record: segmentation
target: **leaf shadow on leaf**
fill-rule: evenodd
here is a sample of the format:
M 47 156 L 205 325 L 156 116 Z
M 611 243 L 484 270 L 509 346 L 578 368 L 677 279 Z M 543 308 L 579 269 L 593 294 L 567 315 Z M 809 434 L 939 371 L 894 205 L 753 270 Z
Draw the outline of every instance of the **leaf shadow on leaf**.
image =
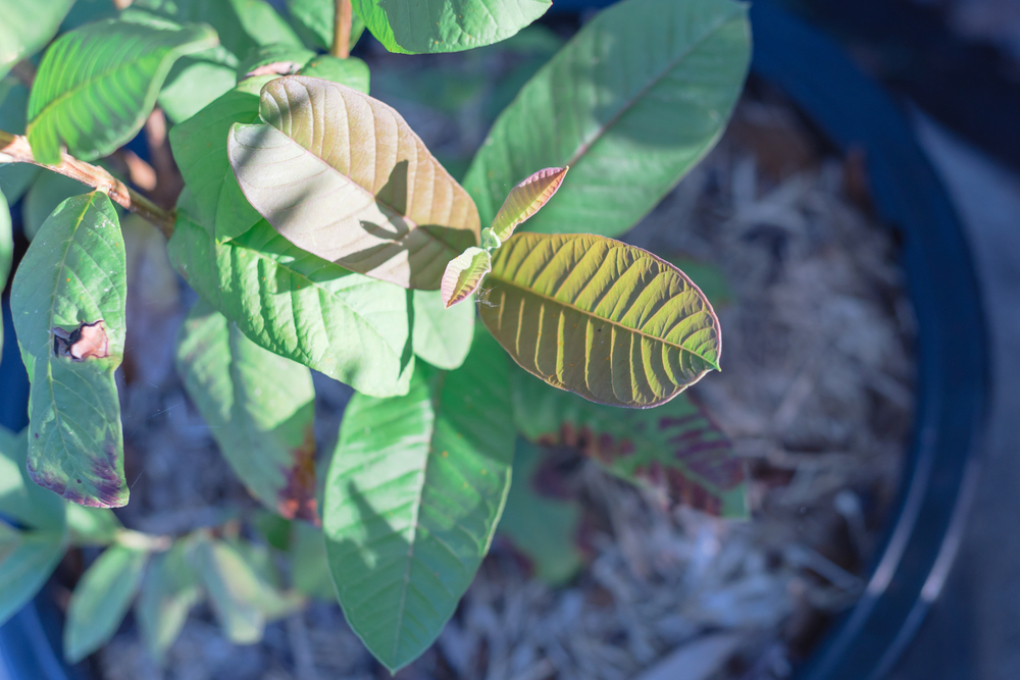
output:
M 449 568 L 448 562 L 440 563 L 433 555 L 421 556 L 430 541 L 440 545 L 439 554 L 449 555 L 449 533 L 459 533 L 459 525 L 425 528 L 420 517 L 414 524 L 401 530 L 386 518 L 387 509 L 374 506 L 353 480 L 347 484 L 347 496 L 355 507 L 361 531 L 361 541 L 325 539 L 334 584 L 348 624 L 377 659 L 393 673 L 415 660 L 432 645 L 456 610 L 461 598 L 474 578 L 474 569 L 465 583 L 462 575 Z M 401 567 L 399 578 L 388 579 L 383 572 L 404 559 L 412 563 Z M 460 514 L 466 516 L 476 515 L 484 504 L 480 496 L 476 503 Z M 416 544 L 407 538 L 408 534 L 427 545 L 416 552 Z M 421 510 L 422 515 L 429 512 L 427 503 Z
M 412 291 L 407 289 L 407 316 L 409 332 L 401 352 L 400 365 L 401 373 L 406 369 L 413 358 L 413 334 L 409 329 L 413 329 L 414 315 Z M 300 285 L 295 286 L 293 271 L 286 267 L 275 267 L 275 287 L 277 291 L 290 291 L 296 288 L 300 289 Z M 322 284 L 343 277 L 357 274 L 347 269 L 329 267 L 324 267 L 319 269 L 314 277 L 315 283 Z M 291 259 L 291 253 L 280 247 L 281 241 L 260 244 L 260 252 L 274 259 Z M 321 274 L 335 272 L 325 276 Z

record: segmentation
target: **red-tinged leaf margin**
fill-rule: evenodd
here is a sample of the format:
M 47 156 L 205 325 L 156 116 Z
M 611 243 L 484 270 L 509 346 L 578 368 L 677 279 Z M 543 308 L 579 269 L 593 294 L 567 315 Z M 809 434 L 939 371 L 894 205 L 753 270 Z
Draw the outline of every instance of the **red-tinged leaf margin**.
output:
M 545 168 L 534 173 L 516 185 L 510 192 L 494 218 L 491 227 L 494 234 L 500 241 L 504 241 L 512 235 L 515 228 L 536 214 L 555 194 L 562 184 L 569 169 L 568 166 Z
M 442 279 L 440 288 L 444 305 L 448 308 L 464 300 L 477 290 L 484 277 L 491 269 L 491 254 L 482 248 L 472 247 L 448 263 Z

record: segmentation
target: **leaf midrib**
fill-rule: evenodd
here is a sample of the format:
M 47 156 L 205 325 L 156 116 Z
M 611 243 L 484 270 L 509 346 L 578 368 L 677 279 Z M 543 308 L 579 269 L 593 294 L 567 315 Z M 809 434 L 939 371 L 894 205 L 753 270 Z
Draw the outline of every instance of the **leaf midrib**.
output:
M 423 505 L 424 493 L 427 483 L 429 466 L 435 449 L 434 442 L 437 431 L 437 426 L 440 415 L 440 397 L 445 383 L 446 371 L 439 373 L 434 384 L 427 384 L 426 388 L 432 413 L 431 431 L 429 437 L 425 460 L 422 467 L 421 482 L 418 489 L 413 507 L 412 529 L 407 557 L 407 563 L 398 611 L 396 630 L 392 655 L 396 661 L 400 641 L 407 592 L 410 586 L 410 574 L 413 563 L 418 530 L 420 526 L 418 520 L 421 506 Z
M 65 247 L 59 264 L 56 270 L 57 275 L 54 279 L 54 283 L 49 312 L 47 316 L 47 324 L 49 329 L 53 329 L 56 301 L 60 285 L 60 279 L 66 266 L 66 259 L 75 240 L 75 236 L 83 221 L 88 211 L 92 206 L 97 192 L 93 192 L 89 197 L 76 221 L 65 243 Z M 63 450 L 66 455 L 69 450 L 64 434 L 61 422 L 61 412 L 58 406 L 54 388 L 54 380 L 52 370 L 52 356 L 49 351 L 45 351 L 46 361 L 46 379 L 50 394 L 50 401 L 53 407 L 56 429 L 60 437 Z M 44 347 L 48 350 L 49 344 L 48 339 Z
M 674 59 L 657 75 L 644 86 L 604 123 L 599 125 L 589 139 L 581 143 L 570 159 L 565 165 L 573 167 L 591 148 L 600 139 L 630 110 L 654 87 L 685 59 L 724 26 L 730 22 L 738 10 L 734 9 L 723 17 L 685 50 Z
M 546 294 L 537 292 L 533 289 L 509 280 L 498 275 L 494 271 L 489 273 L 487 277 L 495 280 L 507 286 L 522 291 L 526 294 L 543 299 L 625 331 L 688 353 L 702 360 L 717 370 L 718 366 L 717 362 L 708 359 L 702 355 L 688 348 L 649 334 L 639 329 L 632 328 L 612 319 L 606 318 Z M 718 330 L 717 325 L 712 325 Z
M 395 216 L 404 222 L 408 229 L 406 234 L 398 239 L 379 239 L 399 246 L 403 244 L 416 233 L 422 234 L 432 241 L 438 244 L 446 251 L 453 254 L 451 259 L 459 254 L 448 244 L 431 233 L 428 229 L 424 229 L 414 220 L 381 199 L 348 175 L 342 172 L 321 157 L 305 147 L 279 128 L 269 123 L 264 123 L 264 125 L 278 132 L 304 154 L 319 162 L 330 172 L 338 176 L 384 210 L 389 215 Z M 356 217 L 358 212 L 346 214 L 344 219 Z M 248 147 L 243 148 L 258 150 L 258 147 Z M 461 229 L 468 232 L 474 233 L 472 229 Z
M 128 62 L 121 62 L 112 68 L 97 73 L 62 93 L 45 104 L 29 122 L 26 126 L 26 134 L 30 135 L 32 129 L 46 116 L 53 113 L 53 109 L 61 105 L 69 98 L 75 95 L 82 90 L 93 86 L 101 80 L 108 78 L 121 71 L 132 67 L 144 59 L 152 56 L 161 49 L 166 49 L 165 53 L 158 58 L 160 64 L 176 50 L 180 49 L 189 43 L 198 41 L 199 37 L 194 37 L 187 41 L 170 46 L 163 45 L 158 47 L 154 50 Z M 154 81 L 151 81 L 149 86 L 150 90 Z

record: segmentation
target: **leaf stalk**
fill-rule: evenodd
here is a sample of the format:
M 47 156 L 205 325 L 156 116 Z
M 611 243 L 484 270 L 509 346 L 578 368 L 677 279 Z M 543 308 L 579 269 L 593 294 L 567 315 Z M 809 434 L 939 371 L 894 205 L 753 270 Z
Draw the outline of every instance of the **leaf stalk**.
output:
M 17 162 L 30 163 L 53 171 L 76 180 L 105 193 L 115 202 L 124 208 L 142 217 L 157 227 L 168 239 L 172 236 L 176 212 L 163 209 L 144 196 L 131 189 L 104 169 L 84 162 L 63 153 L 60 165 L 49 165 L 37 162 L 33 156 L 30 144 L 25 136 L 13 134 L 0 130 L 0 162 Z
M 335 0 L 334 38 L 330 53 L 331 55 L 342 59 L 348 58 L 350 51 L 350 36 L 352 24 L 352 9 L 351 0 Z

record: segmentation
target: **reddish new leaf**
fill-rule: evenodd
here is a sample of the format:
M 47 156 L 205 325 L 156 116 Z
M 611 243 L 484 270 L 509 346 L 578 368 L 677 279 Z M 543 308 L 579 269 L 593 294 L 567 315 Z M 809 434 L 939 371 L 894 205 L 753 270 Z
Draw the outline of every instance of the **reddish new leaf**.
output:
M 510 192 L 492 222 L 491 229 L 501 242 L 509 238 L 516 227 L 537 213 L 552 197 L 560 187 L 568 171 L 568 167 L 552 167 L 536 172 L 515 186 Z

